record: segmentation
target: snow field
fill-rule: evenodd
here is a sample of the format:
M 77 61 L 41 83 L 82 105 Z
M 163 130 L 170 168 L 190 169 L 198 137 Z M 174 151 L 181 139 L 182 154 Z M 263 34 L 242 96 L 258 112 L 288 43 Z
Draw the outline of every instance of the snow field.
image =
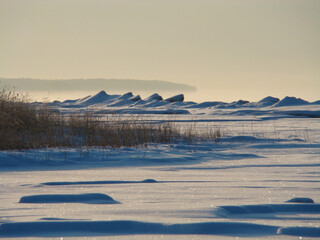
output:
M 110 239 L 212 239 L 213 235 L 215 239 L 295 239 L 301 237 L 305 239 L 319 238 L 320 202 L 319 194 L 320 186 L 320 118 L 300 117 L 291 114 L 302 111 L 300 106 L 270 108 L 245 110 L 228 108 L 222 109 L 196 109 L 192 116 L 180 115 L 171 116 L 153 115 L 148 116 L 154 121 L 173 121 L 188 130 L 188 125 L 196 123 L 195 127 L 203 131 L 211 127 L 221 129 L 223 136 L 218 141 L 180 142 L 169 144 L 151 144 L 146 148 L 128 148 L 46 149 L 22 151 L 0 151 L 1 218 L 0 237 L 37 239 L 41 238 Z M 89 201 L 72 202 L 73 197 L 90 196 L 94 199 L 102 194 L 122 204 L 87 204 Z M 60 203 L 19 203 L 20 199 L 29 195 L 33 201 L 47 195 L 54 199 L 60 198 Z M 302 106 L 315 113 L 319 112 L 319 106 L 306 104 Z M 306 203 L 307 199 L 312 199 L 315 203 Z M 284 113 L 290 110 L 291 115 Z

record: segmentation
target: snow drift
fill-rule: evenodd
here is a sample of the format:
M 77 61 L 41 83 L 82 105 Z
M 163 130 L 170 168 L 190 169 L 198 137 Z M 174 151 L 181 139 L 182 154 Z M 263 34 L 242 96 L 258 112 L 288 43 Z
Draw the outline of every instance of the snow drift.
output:
M 7 223 L 0 225 L 0 237 L 44 237 L 85 236 L 97 236 L 116 235 L 139 234 L 159 234 L 184 235 L 188 234 L 207 235 L 242 236 L 258 236 L 275 235 L 279 227 L 275 226 L 262 225 L 249 223 L 212 222 L 193 223 L 173 224 L 166 225 L 168 224 L 146 222 L 130 221 L 52 221 L 48 222 L 27 222 Z
M 119 203 L 109 196 L 105 194 L 97 193 L 88 193 L 86 194 L 60 194 L 38 195 L 34 195 L 21 197 L 19 203 L 78 203 L 97 204 L 115 204 Z

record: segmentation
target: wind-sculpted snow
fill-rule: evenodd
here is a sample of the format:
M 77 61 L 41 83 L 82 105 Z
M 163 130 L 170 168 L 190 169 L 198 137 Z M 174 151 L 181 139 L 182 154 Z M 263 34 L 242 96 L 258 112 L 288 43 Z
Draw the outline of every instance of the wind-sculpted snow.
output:
M 248 236 L 252 237 L 257 236 L 261 236 L 276 235 L 279 227 L 258 224 L 230 222 L 208 222 L 194 223 L 166 224 L 149 222 L 127 221 L 52 221 L 48 222 L 27 222 L 5 223 L 0 226 L 0 237 L 38 237 L 91 236 L 124 235 L 133 235 L 140 234 L 144 235 L 149 234 L 174 235 L 213 235 L 236 236 Z
M 292 106 L 300 105 L 304 105 L 309 104 L 309 102 L 304 100 L 300 98 L 292 97 L 288 97 L 288 96 L 286 97 L 274 105 L 274 107 Z
M 157 181 L 153 179 L 146 179 L 142 181 L 85 181 L 67 182 L 49 182 L 41 183 L 41 185 L 57 186 L 62 185 L 88 185 L 105 184 L 124 184 L 141 183 L 157 183 Z
M 219 138 L 218 142 L 250 142 L 254 143 L 261 142 L 273 142 L 277 140 L 273 139 L 266 139 L 258 138 L 251 136 L 233 136 L 235 137 L 231 137 Z
M 166 224 L 150 222 L 128 221 L 118 221 L 51 221 L 4 223 L 0 227 L 0 238 L 29 237 L 78 237 L 124 235 L 209 235 L 247 237 L 255 237 L 287 235 L 303 237 L 320 237 L 320 229 L 313 227 L 282 227 L 269 225 L 235 222 L 210 222 L 192 223 L 170 224 Z
M 95 113 L 109 113 L 117 111 L 124 113 L 162 113 L 168 110 L 181 111 L 186 110 L 190 113 L 177 116 L 159 115 L 151 115 L 139 121 L 150 124 L 171 123 L 187 130 L 190 125 L 197 131 L 206 133 L 213 129 L 221 129 L 222 137 L 213 140 L 201 139 L 190 141 L 177 140 L 168 144 L 149 144 L 145 147 L 127 147 L 116 149 L 105 147 L 36 149 L 0 152 L 1 192 L 0 237 L 6 239 L 19 237 L 25 239 L 77 237 L 84 238 L 102 237 L 101 239 L 111 235 L 121 235 L 113 238 L 126 239 L 205 239 L 217 238 L 225 240 L 232 238 L 250 237 L 254 239 L 292 239 L 305 238 L 314 239 L 320 237 L 319 229 L 320 213 L 319 199 L 320 149 L 320 125 L 319 118 L 310 115 L 320 113 L 319 104 L 309 104 L 292 106 L 272 107 L 277 100 L 271 97 L 259 102 L 210 103 L 174 102 L 163 100 L 146 100 L 133 94 L 111 95 L 100 93 L 102 102 L 87 106 L 74 104 L 90 100 L 89 98 L 57 104 L 57 110 L 67 114 L 79 111 L 86 111 L 87 107 Z M 99 192 L 109 194 L 121 204 L 110 204 L 109 196 L 100 198 Z M 29 203 L 17 203 L 23 195 L 22 202 L 29 197 Z M 88 200 L 89 193 L 99 193 Z M 55 204 L 48 204 L 47 195 Z M 129 115 L 119 116 L 127 120 Z M 109 107 L 112 103 L 119 106 Z
M 160 95 L 156 93 L 150 96 L 143 100 L 147 102 L 150 101 L 158 100 L 159 101 L 163 100 L 162 95 L 161 97 Z
M 104 91 L 102 91 L 97 94 L 91 97 L 87 97 L 83 99 L 81 99 L 75 102 L 74 104 L 84 105 L 86 106 L 99 103 L 102 103 L 115 97 L 114 95 L 113 97 L 109 95 Z
M 186 107 L 189 108 L 199 108 L 197 109 L 206 108 L 214 107 L 216 106 L 223 105 L 226 103 L 220 102 L 204 102 L 200 103 L 197 103 L 191 104 L 188 106 Z
M 314 203 L 314 200 L 310 198 L 293 198 L 289 200 L 286 202 L 293 203 Z
M 88 193 L 86 194 L 57 194 L 37 195 L 25 196 L 20 199 L 19 203 L 78 203 L 97 204 L 117 204 L 119 203 L 109 196 L 105 194 L 97 193 Z
M 255 216 L 258 214 L 264 214 L 263 218 L 264 217 L 269 214 L 273 215 L 282 214 L 320 214 L 320 204 L 301 203 L 297 204 L 291 203 L 284 204 L 269 204 L 251 205 L 229 206 L 221 206 L 217 207 L 214 211 L 215 215 L 222 217 L 231 218 L 237 218 L 239 217 L 246 218 L 251 215 Z
M 279 98 L 275 98 L 271 96 L 267 96 L 269 97 L 264 98 L 257 103 L 258 106 L 263 107 L 271 106 L 279 102 L 280 100 Z
M 319 238 L 320 236 L 320 228 L 312 227 L 284 227 L 279 229 L 278 234 L 285 235 L 295 236 L 299 236 L 300 238 L 298 239 L 302 239 L 302 237 L 310 237 L 315 238 L 315 237 Z
M 185 98 L 183 94 L 179 94 L 165 99 L 157 93 L 155 93 L 145 98 L 141 98 L 140 95 L 135 95 L 131 92 L 115 95 L 108 95 L 105 91 L 101 91 L 95 95 L 73 100 L 67 100 L 63 102 L 55 101 L 49 104 L 53 108 L 57 110 L 63 111 L 72 109 L 73 112 L 81 112 L 86 111 L 89 106 L 91 111 L 100 114 L 114 113 L 121 114 L 208 114 L 212 114 L 225 115 L 230 114 L 246 116 L 259 116 L 263 119 L 266 119 L 266 115 L 270 120 L 270 114 L 274 117 L 305 117 L 320 118 L 320 108 L 316 106 L 320 105 L 320 101 L 316 101 L 312 103 L 296 97 L 286 97 L 281 100 L 277 98 L 269 96 L 257 102 L 251 102 L 244 100 L 234 101 L 230 103 L 218 101 L 210 101 L 199 103 L 188 101 L 184 102 Z M 300 110 L 299 107 L 305 107 Z
M 289 110 L 287 111 L 282 111 L 283 114 L 292 115 L 290 116 L 299 117 L 305 117 L 316 118 L 320 118 L 320 111 L 303 110 Z
M 184 95 L 182 94 L 177 95 L 166 99 L 165 100 L 165 101 L 172 102 L 183 102 L 184 100 Z
M 211 160 L 224 160 L 259 159 L 266 158 L 258 151 L 262 149 L 270 151 L 299 149 L 315 151 L 320 148 L 320 144 L 303 141 L 299 139 L 290 140 L 282 139 L 270 139 L 258 138 L 250 136 L 237 136 L 233 137 L 223 137 L 213 141 L 194 143 L 189 143 L 185 142 L 179 143 L 173 143 L 168 146 L 165 144 L 152 144 L 146 149 L 142 150 L 138 148 L 124 148 L 120 149 L 104 148 L 89 148 L 81 150 L 74 148 L 59 148 L 32 150 L 0 152 L 0 170 L 20 170 L 18 171 L 43 169 L 54 170 L 68 168 L 72 169 L 96 167 L 155 166 L 179 164 L 194 164 Z M 313 162 L 289 163 L 276 163 L 272 162 L 267 164 L 233 164 L 229 166 L 208 166 L 203 170 L 224 169 L 267 167 L 289 168 L 302 167 L 319 167 L 320 163 Z M 230 152 L 231 149 L 241 145 L 247 148 L 247 152 Z M 184 166 L 183 168 L 196 168 Z M 107 181 L 100 184 L 107 184 Z M 118 181 L 122 183 L 127 181 Z

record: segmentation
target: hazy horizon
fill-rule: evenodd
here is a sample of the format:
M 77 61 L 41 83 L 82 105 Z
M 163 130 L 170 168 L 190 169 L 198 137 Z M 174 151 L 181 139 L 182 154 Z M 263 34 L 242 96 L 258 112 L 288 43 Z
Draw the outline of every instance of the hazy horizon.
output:
M 142 99 L 148 97 L 153 94 L 156 93 L 160 94 L 164 99 L 171 97 L 178 94 L 184 94 L 185 98 L 185 101 L 203 102 L 208 101 L 218 101 L 231 102 L 241 100 L 247 100 L 251 102 L 256 102 L 268 96 L 276 97 L 282 99 L 288 95 L 269 95 L 253 97 L 242 97 L 235 96 L 227 98 L 218 98 L 217 96 L 213 96 L 208 89 L 206 93 L 203 89 L 200 95 L 197 89 L 193 90 L 182 90 L 174 89 L 168 90 L 164 89 L 160 90 L 159 89 L 151 90 L 127 89 L 117 89 L 107 88 L 101 87 L 94 90 L 71 90 L 73 91 L 63 90 L 22 90 L 22 86 L 18 87 L 2 84 L 1 81 L 4 78 L 0 78 L 0 88 L 3 87 L 10 91 L 11 90 L 24 95 L 28 97 L 33 101 L 52 101 L 56 100 L 61 101 L 72 99 L 77 99 L 85 97 L 90 95 L 94 95 L 103 90 L 112 95 L 116 94 L 119 95 L 131 92 L 135 95 L 140 95 Z M 307 101 L 312 102 L 320 100 L 320 96 L 318 99 L 302 98 Z M 58 79 L 54 80 L 50 79 L 53 81 L 65 81 L 65 79 Z M 297 96 L 289 95 L 290 97 L 294 97 L 301 98 L 301 96 Z M 143 80 L 133 80 L 136 81 L 145 81 Z M 157 80 L 149 80 L 152 81 L 159 81 Z M 188 85 L 189 87 L 193 86 Z M 49 79 L 43 80 L 45 81 Z
M 233 101 L 239 99 L 255 101 L 267 96 L 283 97 L 294 96 L 311 101 L 320 100 L 320 78 L 320 1 L 312 0 L 162 0 L 57 0 L 53 1 L 41 0 L 0 0 L 0 78 L 11 78 L 62 79 L 88 78 L 159 80 L 196 86 L 197 92 L 187 100 L 204 101 Z

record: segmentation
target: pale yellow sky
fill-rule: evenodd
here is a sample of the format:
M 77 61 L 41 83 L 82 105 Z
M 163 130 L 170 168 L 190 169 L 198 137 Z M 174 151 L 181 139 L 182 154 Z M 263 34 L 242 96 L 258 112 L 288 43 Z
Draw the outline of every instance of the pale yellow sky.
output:
M 198 93 L 191 100 L 222 100 L 227 101 L 241 99 L 258 100 L 268 95 L 279 97 L 296 96 L 311 101 L 320 100 L 320 0 L 314 0 L 0 0 L 0 77 L 10 78 L 25 77 L 49 79 L 88 78 L 119 78 L 151 80 L 162 80 L 190 84 L 198 87 Z

